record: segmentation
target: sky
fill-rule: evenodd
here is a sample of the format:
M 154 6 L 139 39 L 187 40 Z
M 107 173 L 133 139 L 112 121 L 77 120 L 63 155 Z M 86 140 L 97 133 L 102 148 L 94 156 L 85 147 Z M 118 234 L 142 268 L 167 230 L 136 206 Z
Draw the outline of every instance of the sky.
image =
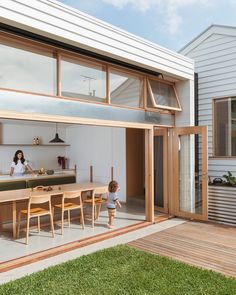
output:
M 81 11 L 89 14 L 102 20 L 148 40 L 175 51 L 179 50 L 190 41 L 212 24 L 236 26 L 236 0 L 60 0 L 60 1 Z

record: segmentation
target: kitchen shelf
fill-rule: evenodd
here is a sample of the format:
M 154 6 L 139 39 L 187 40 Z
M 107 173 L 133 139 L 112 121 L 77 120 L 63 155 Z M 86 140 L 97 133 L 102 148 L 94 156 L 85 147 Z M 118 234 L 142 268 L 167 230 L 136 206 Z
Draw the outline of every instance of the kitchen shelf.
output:
M 26 146 L 41 147 L 52 147 L 55 146 L 53 147 L 57 146 L 55 147 L 63 146 L 61 147 L 70 146 L 69 144 L 38 144 L 40 145 L 32 144 L 22 144 L 18 143 L 20 144 L 0 144 L 0 146 Z

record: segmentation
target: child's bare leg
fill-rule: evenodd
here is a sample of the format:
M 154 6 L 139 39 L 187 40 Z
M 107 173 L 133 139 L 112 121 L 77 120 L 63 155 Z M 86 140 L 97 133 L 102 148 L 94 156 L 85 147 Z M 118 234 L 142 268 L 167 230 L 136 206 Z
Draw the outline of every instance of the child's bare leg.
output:
M 114 215 L 110 214 L 109 217 L 108 227 L 111 228 L 113 227 L 113 223 Z
M 109 220 L 108 224 L 111 225 L 112 225 L 112 216 L 113 215 L 109 214 Z

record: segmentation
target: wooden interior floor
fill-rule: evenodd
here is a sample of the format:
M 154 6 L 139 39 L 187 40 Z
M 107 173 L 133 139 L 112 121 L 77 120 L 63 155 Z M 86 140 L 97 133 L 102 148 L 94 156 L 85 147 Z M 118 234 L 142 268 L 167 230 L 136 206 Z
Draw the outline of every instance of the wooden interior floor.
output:
M 194 222 L 189 221 L 183 224 L 145 237 L 129 243 L 130 246 L 153 253 L 169 257 L 189 264 L 219 272 L 225 275 L 236 277 L 236 228 L 208 223 Z

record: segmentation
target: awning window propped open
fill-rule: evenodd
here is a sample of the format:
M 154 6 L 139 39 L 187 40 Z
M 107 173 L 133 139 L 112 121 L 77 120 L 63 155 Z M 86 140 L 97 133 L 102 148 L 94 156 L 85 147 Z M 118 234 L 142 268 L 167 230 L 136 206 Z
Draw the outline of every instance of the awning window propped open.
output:
M 180 111 L 182 110 L 174 84 L 162 82 L 162 81 L 152 79 L 148 79 L 147 83 L 148 83 L 147 107 L 152 107 L 161 109 L 170 110 Z

